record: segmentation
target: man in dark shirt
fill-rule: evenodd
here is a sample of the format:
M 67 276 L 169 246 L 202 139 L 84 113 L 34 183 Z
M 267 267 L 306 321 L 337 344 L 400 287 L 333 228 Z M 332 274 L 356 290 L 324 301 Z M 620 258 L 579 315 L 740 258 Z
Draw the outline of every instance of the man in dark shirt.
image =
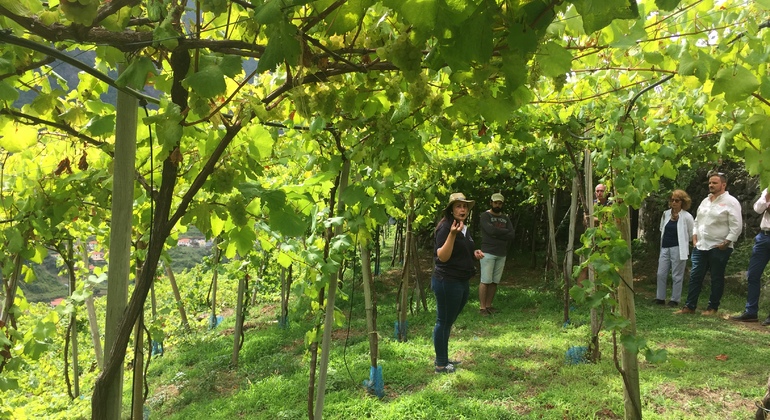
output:
M 491 208 L 480 215 L 480 222 L 482 241 L 481 250 L 484 254 L 484 259 L 480 260 L 481 276 L 481 282 L 479 287 L 480 315 L 485 316 L 498 311 L 491 305 L 497 290 L 497 286 L 501 279 L 508 249 L 509 241 L 513 239 L 514 232 L 513 227 L 508 216 L 502 213 L 504 198 L 502 194 L 496 193 L 491 196 Z

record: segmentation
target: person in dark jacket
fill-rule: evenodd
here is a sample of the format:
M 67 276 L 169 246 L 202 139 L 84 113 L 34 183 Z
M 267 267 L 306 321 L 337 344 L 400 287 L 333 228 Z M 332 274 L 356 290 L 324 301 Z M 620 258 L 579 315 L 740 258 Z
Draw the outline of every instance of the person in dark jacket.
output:
M 469 280 L 475 273 L 475 261 L 484 258 L 482 251 L 477 249 L 468 231 L 465 222 L 475 201 L 466 199 L 462 193 L 453 193 L 435 230 L 434 258 L 435 262 L 431 285 L 436 298 L 437 314 L 433 335 L 435 355 L 435 373 L 454 373 L 457 362 L 448 359 L 448 342 L 452 326 L 468 301 L 469 293 Z
M 480 315 L 486 316 L 498 311 L 491 305 L 495 296 L 498 285 L 501 279 L 506 259 L 509 244 L 514 235 L 514 229 L 508 216 L 502 213 L 504 197 L 501 193 L 494 193 L 491 198 L 491 208 L 482 214 L 479 219 L 482 236 L 481 250 L 485 257 L 480 263 L 480 274 L 479 297 Z

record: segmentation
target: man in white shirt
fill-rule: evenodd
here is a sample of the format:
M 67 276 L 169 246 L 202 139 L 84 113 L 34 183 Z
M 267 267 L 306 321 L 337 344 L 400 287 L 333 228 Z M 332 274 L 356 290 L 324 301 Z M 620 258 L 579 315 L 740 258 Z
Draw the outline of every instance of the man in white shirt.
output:
M 763 215 L 761 220 L 760 227 L 761 230 L 754 239 L 754 244 L 748 267 L 747 277 L 748 285 L 747 301 L 744 312 L 740 315 L 731 317 L 732 320 L 747 322 L 753 322 L 758 321 L 759 300 L 761 285 L 761 278 L 764 270 L 770 260 L 770 212 L 767 211 L 770 204 L 770 192 L 765 188 L 753 206 L 755 212 Z M 770 315 L 763 321 L 762 325 L 770 325 Z
M 697 215 L 694 221 L 692 263 L 687 299 L 684 308 L 674 313 L 681 314 L 691 314 L 695 312 L 706 272 L 711 272 L 711 292 L 707 308 L 702 314 L 707 316 L 715 315 L 718 311 L 724 288 L 724 273 L 729 257 L 733 250 L 733 244 L 738 238 L 742 230 L 742 215 L 740 203 L 726 191 L 727 179 L 723 173 L 710 171 L 708 179 L 710 195 L 702 201 L 697 210 Z

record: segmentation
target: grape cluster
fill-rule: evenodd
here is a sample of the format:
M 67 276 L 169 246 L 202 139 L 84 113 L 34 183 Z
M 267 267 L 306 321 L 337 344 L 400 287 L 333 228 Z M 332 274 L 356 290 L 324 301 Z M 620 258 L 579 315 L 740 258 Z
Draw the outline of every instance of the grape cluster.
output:
M 296 108 L 297 113 L 302 117 L 306 119 L 310 118 L 312 115 L 312 109 L 310 105 L 310 97 L 303 89 L 299 89 L 290 95 Z
M 538 61 L 534 61 L 529 70 L 528 84 L 531 86 L 536 85 L 542 74 L 542 70 Z
M 235 225 L 240 226 L 245 226 L 248 224 L 249 218 L 246 208 L 248 204 L 243 196 L 238 194 L 230 198 L 226 206 L 232 220 Z
M 419 75 L 419 76 L 411 80 L 408 86 L 408 92 L 411 98 L 411 105 L 412 109 L 418 108 L 429 96 L 431 92 L 426 79 L 423 75 Z
M 409 34 L 406 33 L 401 35 L 393 42 L 385 47 L 383 52 L 387 60 L 391 61 L 395 65 L 400 68 L 407 79 L 411 79 L 417 77 L 420 72 L 423 55 L 422 51 L 411 43 L 409 38 Z
M 567 75 L 565 74 L 561 74 L 553 78 L 554 88 L 557 92 L 560 92 L 563 88 L 566 83 L 567 79 Z
M 310 104 L 311 109 L 327 119 L 336 116 L 337 112 L 337 100 L 338 96 L 336 91 L 331 85 L 318 86 L 311 99 Z
M 352 114 L 356 112 L 356 106 L 357 92 L 354 87 L 349 87 L 344 93 L 341 100 L 341 105 L 342 109 L 345 113 Z
M 205 186 L 207 190 L 215 193 L 219 193 L 223 194 L 231 191 L 237 176 L 237 171 L 232 168 L 224 168 L 214 172 L 209 176 Z

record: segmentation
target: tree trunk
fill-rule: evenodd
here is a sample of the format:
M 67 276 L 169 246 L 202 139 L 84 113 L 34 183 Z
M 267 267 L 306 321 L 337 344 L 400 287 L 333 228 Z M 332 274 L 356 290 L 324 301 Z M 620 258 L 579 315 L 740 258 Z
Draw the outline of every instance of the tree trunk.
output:
M 624 384 L 625 420 L 642 420 L 638 362 L 636 351 L 631 351 L 621 344 L 622 373 Z M 621 316 L 630 322 L 628 326 L 622 330 L 623 334 L 630 335 L 636 335 L 635 305 L 634 300 L 632 258 L 629 258 L 624 265 L 621 273 L 621 283 L 618 289 L 618 300 Z M 624 218 L 617 220 L 618 227 L 624 240 L 627 244 L 629 253 L 631 252 L 630 217 L 628 212 Z
M 217 285 L 218 275 L 218 268 L 221 257 L 221 250 L 219 249 L 219 245 L 220 241 L 218 236 L 215 241 L 215 249 L 214 268 L 212 278 L 211 290 L 210 294 L 211 302 L 211 312 L 209 322 L 209 328 L 212 329 L 216 327 L 218 323 L 217 321 L 216 308 Z
M 165 270 L 167 275 L 169 279 L 169 282 L 173 292 L 177 308 L 179 312 L 183 327 L 186 332 L 190 330 L 189 322 L 187 318 L 186 313 L 184 306 L 174 274 L 169 264 L 165 264 Z
M 239 353 L 242 343 L 241 339 L 243 332 L 243 326 L 244 320 L 243 316 L 244 306 L 244 298 L 246 285 L 248 277 L 248 273 L 247 273 L 239 279 L 238 285 L 236 307 L 236 316 L 234 330 L 234 342 L 231 363 L 232 367 L 238 367 L 238 361 Z
M 411 251 L 414 256 L 412 259 L 412 266 L 414 273 L 417 291 L 418 291 L 420 301 L 423 307 L 423 310 L 428 311 L 427 302 L 427 285 L 420 281 L 421 269 L 418 256 L 418 252 L 415 238 L 413 235 L 411 242 Z
M 555 197 L 552 193 L 550 187 L 547 187 L 546 208 L 547 212 L 549 235 L 548 234 L 549 240 L 549 257 L 546 264 L 548 268 L 556 270 L 558 267 L 557 258 L 556 235 L 556 231 L 554 221 L 554 205 Z
M 411 191 L 409 201 L 409 211 L 406 224 L 406 234 L 403 242 L 404 246 L 404 255 L 402 272 L 401 277 L 401 290 L 398 325 L 398 342 L 407 342 L 407 329 L 406 325 L 407 317 L 409 286 L 409 273 L 411 261 L 414 256 L 410 245 L 413 237 L 412 232 L 414 201 L 414 193 Z
M 144 374 L 143 368 L 144 366 L 144 330 L 143 326 L 144 316 L 142 313 L 136 323 L 134 333 L 134 348 L 133 373 L 132 403 L 131 412 L 131 416 L 132 420 L 143 420 L 143 404 L 144 400 L 143 396 Z
M 15 300 L 16 290 L 18 286 L 18 281 L 21 274 L 22 263 L 22 259 L 20 255 L 16 254 L 13 260 L 14 267 L 13 272 L 7 282 L 4 281 L 5 293 L 5 300 L 4 305 L 0 314 L 0 322 L 4 325 L 8 325 L 11 314 L 11 309 Z
M 331 335 L 334 325 L 334 315 L 336 292 L 339 275 L 342 269 L 340 268 L 335 274 L 331 276 L 329 283 L 324 324 L 321 358 L 319 370 L 318 387 L 318 391 L 316 395 L 315 412 L 315 420 L 321 420 L 323 411 L 330 348 L 331 346 Z M 350 169 L 350 161 L 343 155 L 343 165 L 340 174 L 340 180 L 337 192 L 338 202 L 336 214 L 340 216 L 344 214 L 345 206 L 344 202 L 341 197 L 348 184 Z M 334 236 L 342 235 L 342 225 L 335 226 Z
M 570 302 L 570 298 L 569 291 L 571 287 L 571 280 L 573 268 L 575 233 L 577 220 L 578 184 L 577 174 L 573 179 L 570 210 L 570 216 L 568 240 L 567 248 L 565 254 L 565 267 L 563 275 L 565 284 L 564 287 L 564 318 L 563 322 L 568 322 L 570 316 L 569 312 Z
M 588 228 L 595 228 L 594 218 L 593 193 L 593 172 L 592 162 L 590 158 L 590 150 L 586 149 L 584 160 L 584 176 L 586 180 L 585 186 L 586 190 L 586 201 L 588 217 Z M 594 362 L 600 361 L 601 356 L 598 339 L 599 337 L 600 323 L 598 309 L 592 307 L 590 311 L 591 323 L 591 338 L 589 359 Z M 589 282 L 593 285 L 591 289 L 591 293 L 596 293 L 595 278 L 595 273 L 592 266 L 587 266 Z
M 85 301 L 89 322 L 89 326 L 97 364 L 100 370 L 103 368 L 103 354 L 99 329 L 98 320 L 95 309 L 94 302 L 93 293 L 89 293 Z M 81 252 L 85 269 L 90 273 L 88 252 L 85 244 L 81 242 L 79 247 Z
M 364 294 L 367 328 L 367 332 L 369 340 L 370 350 L 370 362 L 372 367 L 377 367 L 378 351 L 378 336 L 376 324 L 376 305 L 372 291 L 372 286 L 373 280 L 371 268 L 371 249 L 369 245 L 361 245 L 361 252 L 362 280 Z
M 119 327 L 126 311 L 131 258 L 131 236 L 133 213 L 133 201 L 135 170 L 137 115 L 138 99 L 119 90 L 117 94 L 115 152 L 111 214 L 109 263 L 107 301 L 105 328 L 105 354 L 109 355 L 113 352 Z M 123 378 L 122 368 L 104 384 L 104 411 L 92 409 L 92 418 L 97 419 L 117 419 L 121 418 Z M 118 72 L 122 73 L 127 64 L 121 64 Z M 98 399 L 94 399 L 92 404 L 97 404 Z
M 71 335 L 70 340 L 72 347 L 72 351 L 71 355 L 72 359 L 72 363 L 74 396 L 77 397 L 80 395 L 79 380 L 79 363 L 77 332 L 77 314 L 74 310 L 70 315 L 70 333 Z M 69 296 L 71 297 L 76 289 L 76 276 L 74 264 L 74 250 L 72 241 L 68 240 L 67 261 L 69 280 Z

